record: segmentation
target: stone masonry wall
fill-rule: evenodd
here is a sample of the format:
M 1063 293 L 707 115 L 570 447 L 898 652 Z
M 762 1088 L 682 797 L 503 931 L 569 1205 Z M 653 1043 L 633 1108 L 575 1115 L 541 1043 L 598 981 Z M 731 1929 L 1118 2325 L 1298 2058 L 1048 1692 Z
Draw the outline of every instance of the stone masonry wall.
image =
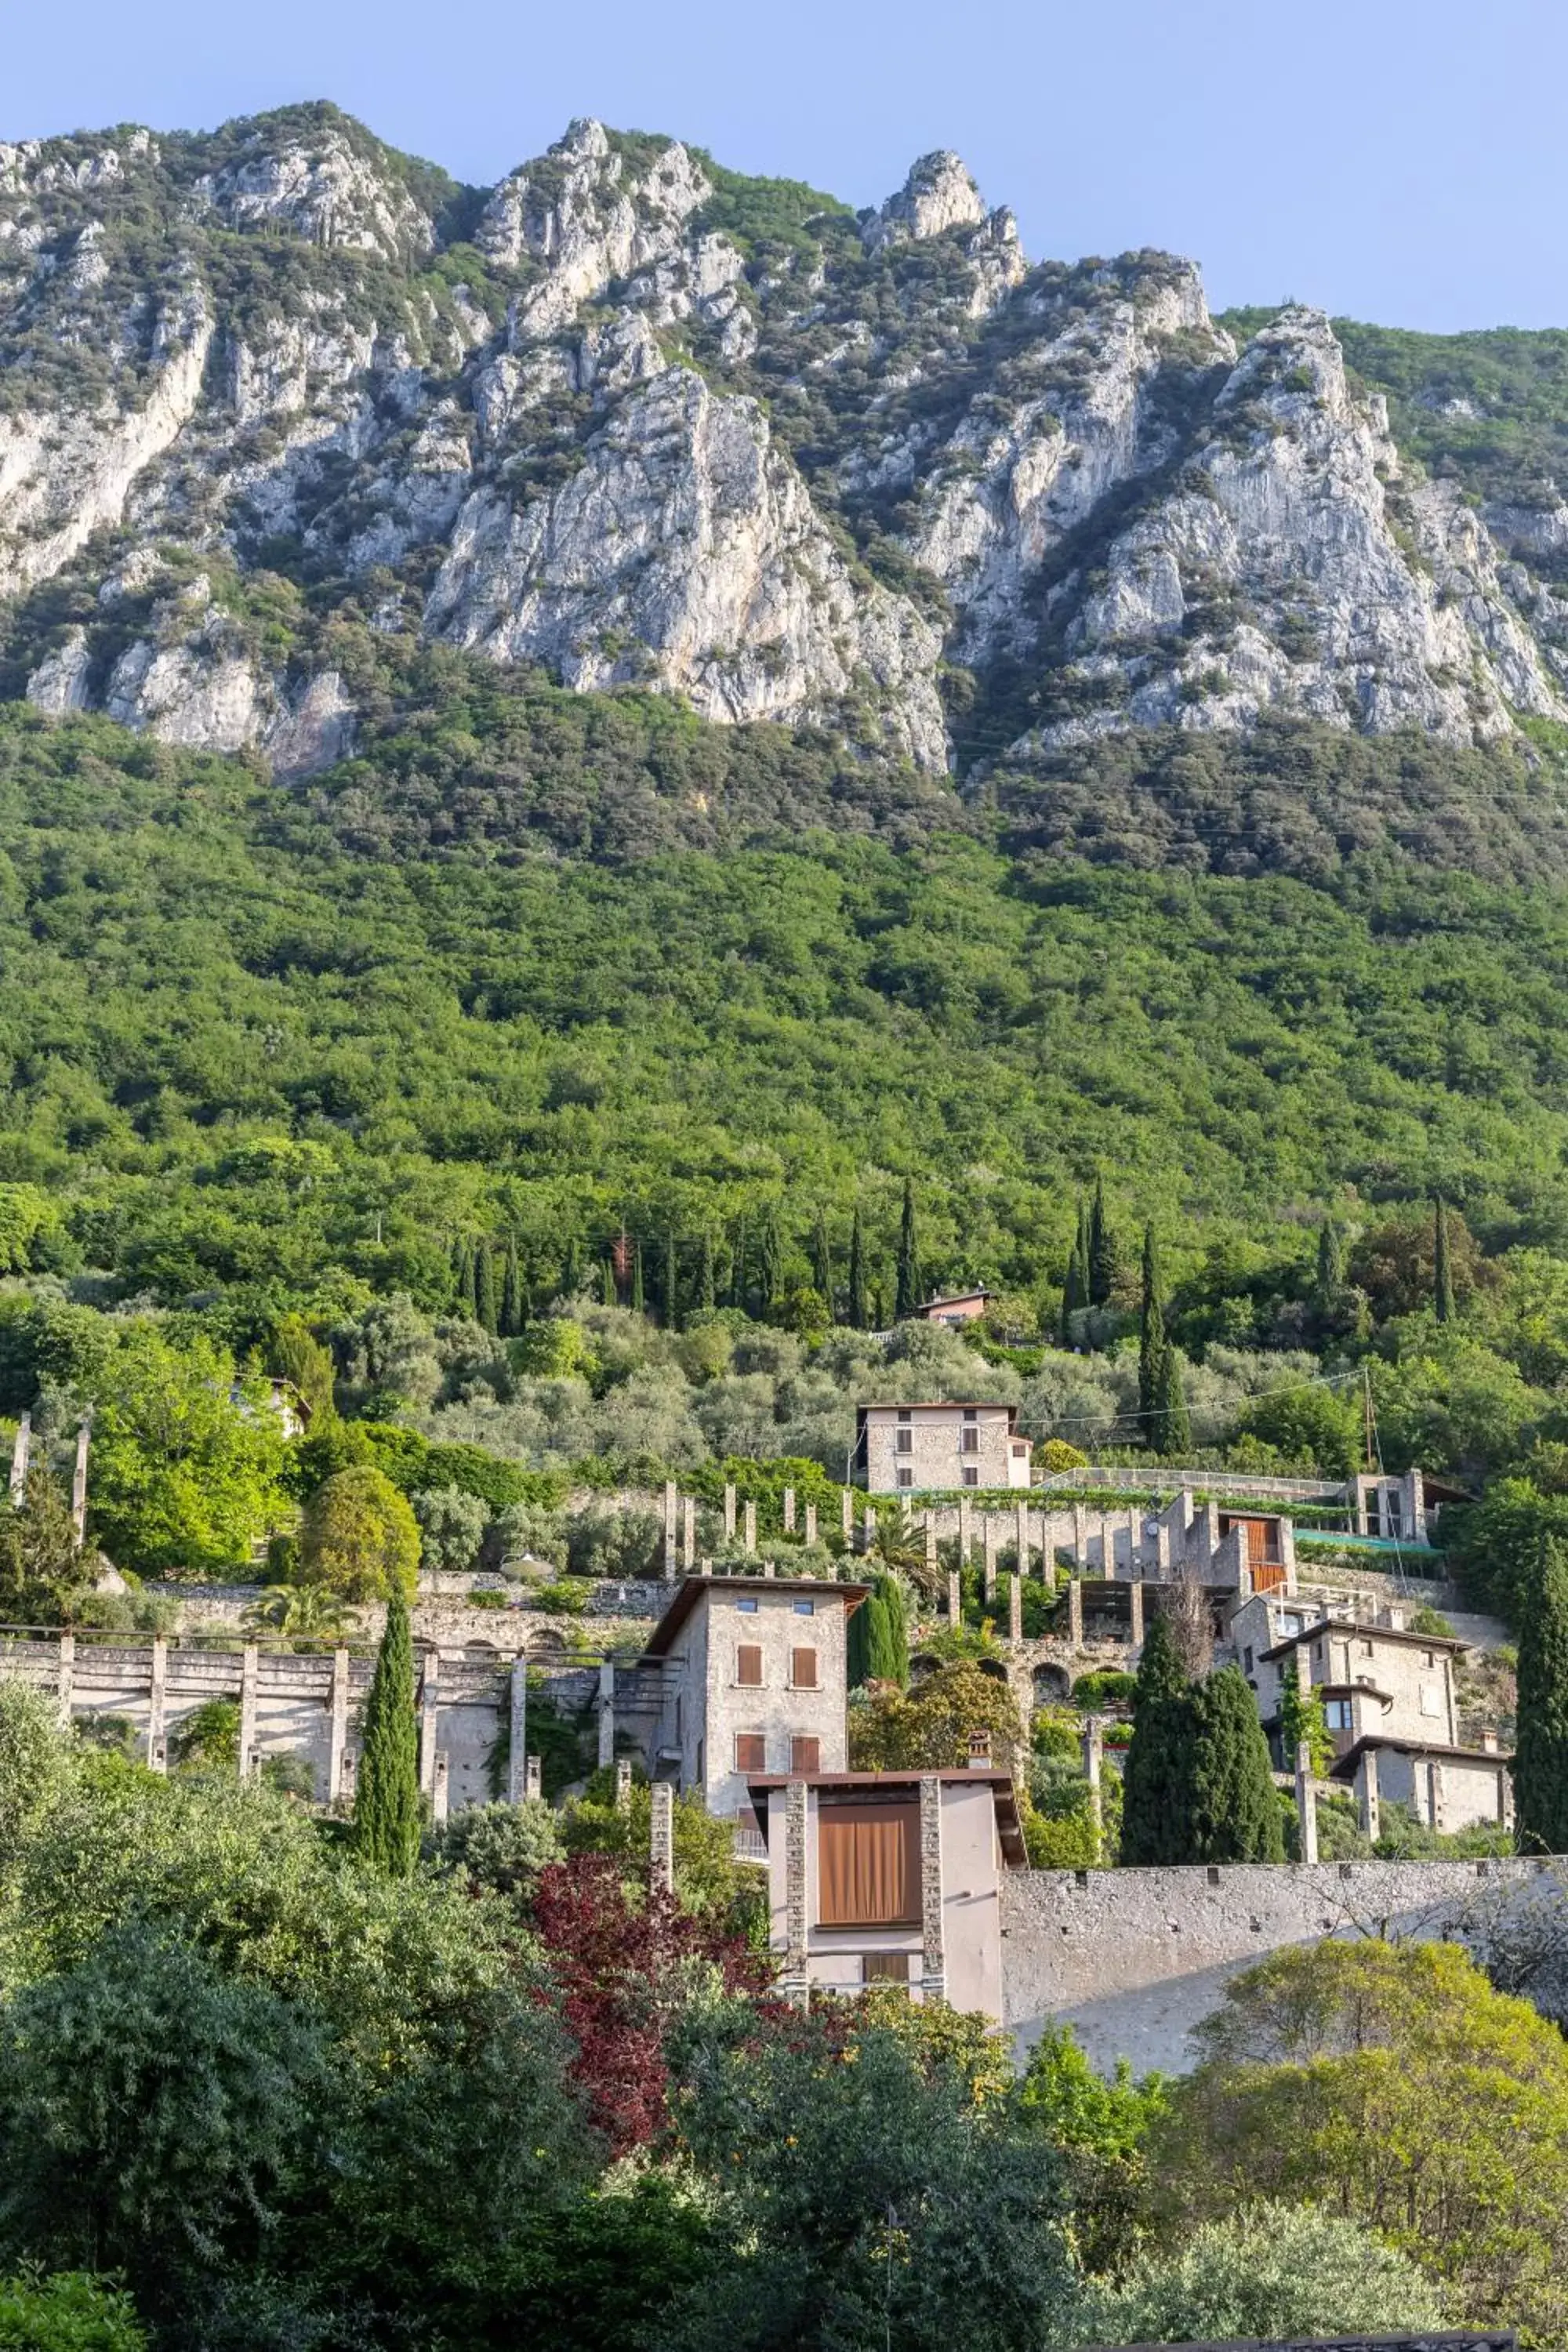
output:
M 1468 1906 L 1500 1878 L 1526 1889 L 1542 1866 L 1532 1862 L 1369 1862 L 1005 1874 L 1002 1907 L 1004 2021 L 1026 2052 L 1047 2021 L 1071 2025 L 1095 2063 L 1108 2072 L 1121 2055 L 1137 2071 L 1181 2071 L 1191 2063 L 1190 2031 L 1222 2000 L 1227 1979 L 1272 1951 L 1324 1938 L 1395 1933 L 1428 1939 L 1462 1929 Z

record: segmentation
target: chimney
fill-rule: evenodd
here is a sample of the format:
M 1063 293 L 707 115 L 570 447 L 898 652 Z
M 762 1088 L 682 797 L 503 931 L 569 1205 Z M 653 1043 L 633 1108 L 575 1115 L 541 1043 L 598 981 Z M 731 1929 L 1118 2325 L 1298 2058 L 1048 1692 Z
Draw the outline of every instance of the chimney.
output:
M 1495 1730 L 1482 1731 L 1480 1743 L 1483 1753 L 1495 1756 L 1500 1753 L 1499 1738 Z
M 985 1729 L 975 1729 L 971 1731 L 969 1738 L 969 1769 L 989 1769 L 992 1762 L 990 1732 Z
M 1401 1608 L 1391 1606 L 1385 1612 L 1387 1629 L 1393 1632 L 1402 1632 L 1405 1630 L 1405 1612 Z

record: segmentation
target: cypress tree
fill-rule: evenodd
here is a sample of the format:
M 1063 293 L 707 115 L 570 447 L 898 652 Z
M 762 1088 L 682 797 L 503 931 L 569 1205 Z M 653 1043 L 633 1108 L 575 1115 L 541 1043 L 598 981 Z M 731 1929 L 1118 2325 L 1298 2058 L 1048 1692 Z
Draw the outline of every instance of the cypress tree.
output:
M 730 1304 L 743 1313 L 749 1312 L 748 1235 L 746 1220 L 743 1213 L 738 1222 L 732 1255 L 730 1293 Z
M 1170 1347 L 1164 1328 L 1163 1291 L 1157 1247 L 1152 1224 L 1146 1227 L 1142 1260 L 1142 1290 L 1140 1329 L 1139 1381 L 1140 1423 L 1144 1444 L 1152 1447 L 1156 1442 L 1164 1379 L 1164 1358 Z
M 879 1279 L 873 1286 L 871 1294 L 871 1311 L 873 1321 L 871 1328 L 880 1330 L 888 1329 L 888 1313 L 885 1284 Z
M 568 1299 L 575 1297 L 582 1279 L 579 1242 L 574 1234 L 568 1241 L 563 1265 L 562 1279 L 562 1293 Z
M 1280 1808 L 1272 1776 L 1272 1764 L 1252 1693 L 1237 1665 L 1221 1667 L 1196 1688 L 1194 1700 L 1194 1728 L 1191 1769 L 1190 1852 L 1180 1858 L 1196 1863 L 1278 1863 L 1285 1857 Z
M 700 1310 L 710 1313 L 715 1310 L 716 1297 L 713 1243 L 710 1231 L 705 1228 L 701 1239 L 698 1290 L 698 1300 Z
M 1164 1456 L 1178 1456 L 1190 1451 L 1192 1443 L 1191 1428 L 1180 1361 L 1167 1337 L 1162 1355 L 1154 1420 L 1149 1426 L 1152 1433 L 1151 1443 Z
M 606 1255 L 603 1266 L 602 1300 L 605 1307 L 615 1307 L 619 1303 L 617 1284 L 613 1256 Z
M 357 1852 L 368 1866 L 391 1878 L 406 1878 L 414 1873 L 420 1848 L 420 1822 L 413 1655 L 408 1607 L 400 1587 L 395 1587 L 387 1604 L 386 1621 L 366 1706 L 363 1740 L 354 1799 L 353 1838 Z
M 679 1272 L 677 1244 L 674 1234 L 667 1233 L 665 1244 L 661 1288 L 661 1306 L 665 1328 L 672 1331 L 679 1328 Z
M 1180 1864 L 1191 1860 L 1194 1716 L 1194 1692 L 1172 1634 L 1161 1615 L 1154 1616 L 1146 1632 L 1132 1703 L 1133 1732 L 1123 1771 L 1123 1803 L 1120 1861 L 1128 1866 Z
M 633 1246 L 631 1293 L 631 1307 L 633 1312 L 642 1315 L 646 1307 L 642 1245 L 639 1238 Z
M 527 1318 L 521 1264 L 515 1234 L 509 1235 L 505 1256 L 500 1317 L 500 1330 L 505 1337 L 516 1336 L 523 1329 Z
M 1060 1320 L 1060 1336 L 1064 1344 L 1069 1344 L 1072 1337 L 1071 1317 L 1088 1304 L 1080 1285 L 1079 1265 L 1079 1242 L 1081 1238 L 1081 1217 L 1080 1229 L 1069 1250 L 1064 1282 Z
M 498 1313 L 493 1254 L 488 1242 L 482 1242 L 476 1247 L 474 1285 L 475 1318 L 488 1332 L 496 1333 L 498 1329 Z
M 1539 1575 L 1524 1604 L 1519 1639 L 1516 1758 L 1513 1765 L 1518 1840 L 1521 1852 L 1568 1854 L 1568 1549 L 1559 1536 L 1542 1536 Z
M 913 1181 L 907 1176 L 904 1186 L 896 1278 L 895 1319 L 900 1321 L 912 1315 L 923 1301 L 924 1287 L 920 1260 Z
M 1115 1269 L 1115 1252 L 1106 1216 L 1102 1179 L 1097 1178 L 1089 1215 L 1087 1255 L 1088 1288 L 1089 1303 L 1096 1307 L 1110 1304 L 1114 1284 Z
M 813 1242 L 813 1272 L 815 1285 L 833 1320 L 837 1321 L 835 1307 L 835 1273 L 830 1239 L 825 1213 L 819 1206 L 816 1216 Z
M 1342 1237 L 1331 1216 L 1326 1214 L 1320 1230 L 1316 1276 L 1314 1287 L 1315 1302 L 1321 1307 L 1329 1307 L 1344 1288 L 1344 1263 Z
M 1445 1204 L 1439 1193 L 1434 1196 L 1434 1300 L 1436 1319 L 1444 1324 L 1452 1321 L 1455 1316 L 1455 1304 Z
M 853 1213 L 850 1239 L 847 1281 L 847 1318 L 850 1328 L 862 1330 L 868 1328 L 868 1280 L 861 1211 L 858 1204 Z
M 462 1244 L 458 1269 L 458 1291 L 459 1310 L 472 1320 L 478 1320 L 476 1287 L 477 1270 L 475 1248 L 466 1238 Z
M 868 1628 L 868 1678 L 895 1682 L 900 1688 L 908 1686 L 910 1667 L 907 1617 L 903 1590 L 896 1578 L 883 1570 L 877 1575 L 873 1595 L 877 1609 Z
M 783 1294 L 783 1248 L 776 1210 L 770 1209 L 763 1218 L 759 1237 L 758 1255 L 758 1271 L 762 1313 L 765 1316 L 776 1306 Z

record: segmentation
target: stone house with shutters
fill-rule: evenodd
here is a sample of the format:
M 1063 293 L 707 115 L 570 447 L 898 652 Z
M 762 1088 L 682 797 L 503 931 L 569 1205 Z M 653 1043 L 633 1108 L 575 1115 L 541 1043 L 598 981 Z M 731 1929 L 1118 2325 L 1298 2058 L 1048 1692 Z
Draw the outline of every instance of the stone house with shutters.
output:
M 1032 1442 L 1017 1433 L 1016 1405 L 961 1402 L 864 1405 L 858 1410 L 856 1447 L 852 1461 L 868 1494 L 963 1489 L 1028 1488 L 1031 1477 Z

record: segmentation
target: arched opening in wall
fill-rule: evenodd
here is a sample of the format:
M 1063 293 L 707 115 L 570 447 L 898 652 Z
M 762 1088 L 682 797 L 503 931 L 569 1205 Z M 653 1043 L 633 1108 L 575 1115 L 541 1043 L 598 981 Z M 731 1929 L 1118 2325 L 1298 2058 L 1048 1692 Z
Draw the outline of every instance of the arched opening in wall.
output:
M 488 1664 L 494 1661 L 500 1655 L 495 1645 L 482 1640 L 467 1642 L 464 1645 L 463 1657 Z
M 911 1657 L 910 1664 L 910 1676 L 911 1684 L 921 1681 L 938 1670 L 942 1663 L 940 1659 L 928 1654 L 918 1654 Z
M 1071 1676 L 1067 1667 L 1047 1663 L 1035 1665 L 1032 1677 L 1033 1701 L 1036 1707 L 1059 1706 L 1070 1698 Z
M 981 1658 L 975 1662 L 981 1673 L 1006 1686 L 1010 1681 L 1006 1667 L 1000 1660 L 992 1658 Z
M 545 1626 L 533 1634 L 529 1646 L 531 1655 L 541 1654 L 558 1655 L 568 1650 L 566 1637 L 554 1628 Z

